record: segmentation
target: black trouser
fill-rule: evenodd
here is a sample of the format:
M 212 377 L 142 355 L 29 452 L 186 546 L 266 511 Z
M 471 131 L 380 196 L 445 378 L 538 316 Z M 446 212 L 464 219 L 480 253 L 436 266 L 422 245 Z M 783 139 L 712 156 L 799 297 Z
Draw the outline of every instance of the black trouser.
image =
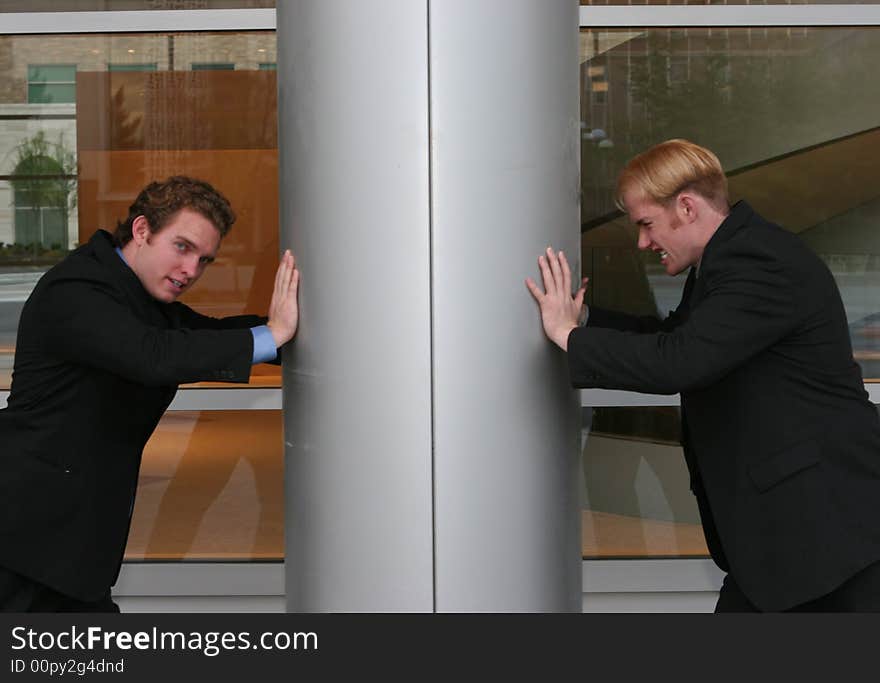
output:
M 104 597 L 96 601 L 82 601 L 62 594 L 44 585 L 0 566 L 0 612 L 119 612 L 118 606 L 112 601 L 109 590 Z
M 859 572 L 828 594 L 786 610 L 786 612 L 880 612 L 880 562 L 870 565 Z M 760 612 L 745 596 L 728 573 L 724 580 L 715 609 L 715 613 L 728 612 Z

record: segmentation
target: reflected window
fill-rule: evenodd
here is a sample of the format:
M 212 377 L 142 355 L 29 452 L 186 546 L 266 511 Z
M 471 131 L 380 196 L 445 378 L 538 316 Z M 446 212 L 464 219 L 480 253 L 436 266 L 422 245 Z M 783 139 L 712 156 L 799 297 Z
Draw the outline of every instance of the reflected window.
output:
M 206 71 L 210 70 L 221 71 L 231 71 L 235 69 L 235 65 L 232 63 L 197 62 L 192 64 L 191 68 L 195 71 Z
M 27 79 L 27 102 L 36 104 L 69 103 L 75 102 L 75 97 L 76 64 L 32 64 L 28 66 Z
M 10 180 L 13 190 L 14 218 L 14 244 L 32 253 L 35 257 L 45 251 L 66 252 L 69 246 L 68 227 L 68 205 L 75 202 L 76 170 L 73 152 L 65 147 L 63 139 L 51 144 L 41 130 L 33 138 L 23 141 L 16 149 L 19 159 Z
M 67 213 L 66 202 L 62 203 L 60 197 L 44 202 L 39 199 L 40 189 L 16 189 L 14 196 L 15 210 L 15 243 L 27 248 L 60 250 L 67 242 Z
M 112 72 L 150 72 L 157 71 L 158 65 L 154 62 L 150 62 L 148 63 L 108 63 L 107 67 L 107 71 Z

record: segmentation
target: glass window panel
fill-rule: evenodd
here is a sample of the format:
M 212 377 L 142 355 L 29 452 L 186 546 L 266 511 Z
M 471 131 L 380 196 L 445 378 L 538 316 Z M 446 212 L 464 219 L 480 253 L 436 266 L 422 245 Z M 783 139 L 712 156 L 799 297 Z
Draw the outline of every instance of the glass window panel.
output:
M 226 70 L 234 70 L 235 66 L 233 63 L 206 63 L 203 62 L 199 63 L 193 63 L 191 67 L 193 71 L 204 70 L 215 70 L 219 71 Z
M 691 28 L 581 31 L 582 259 L 584 274 L 590 277 L 589 304 L 639 314 L 664 316 L 679 303 L 685 275 L 668 278 L 655 255 L 636 250 L 637 232 L 614 206 L 614 184 L 625 162 L 654 143 L 674 137 L 689 138 L 717 152 L 728 174 L 733 201 L 744 197 L 764 215 L 797 233 L 825 260 L 838 282 L 850 324 L 854 353 L 869 381 L 880 376 L 880 195 L 880 90 L 872 71 L 880 56 L 880 31 L 876 28 Z M 707 554 L 677 435 L 677 409 L 635 407 L 600 409 L 586 415 L 585 461 L 584 557 L 675 557 Z
M 274 32 L 20 36 L 4 36 L 0 64 L 0 389 L 9 389 L 17 324 L 24 302 L 42 273 L 99 228 L 113 229 L 139 190 L 151 181 L 182 173 L 205 179 L 229 197 L 238 217 L 215 262 L 183 300 L 201 312 L 217 316 L 267 311 L 278 257 L 276 74 L 260 70 L 259 63 L 277 58 Z M 146 449 L 127 555 L 128 560 L 276 560 L 283 559 L 282 432 L 280 411 L 209 411 L 167 413 Z M 28 101 L 28 66 L 48 61 L 75 65 L 70 103 Z M 281 386 L 278 366 L 256 366 L 252 386 Z M 234 70 L 190 70 L 193 63 L 233 64 Z M 131 71 L 138 65 L 149 65 L 150 71 Z M 32 86 L 53 87 L 49 81 Z
M 14 206 L 18 209 L 30 208 L 39 204 L 38 203 L 33 186 L 36 183 L 30 182 L 26 184 L 22 182 L 14 191 Z
M 57 103 L 70 103 L 75 102 L 76 96 L 75 84 L 28 84 L 28 102 L 48 104 Z
M 29 226 L 31 236 L 24 237 L 33 242 L 33 217 L 24 211 L 20 218 L 12 201 L 13 192 L 8 180 L 0 180 L 0 224 L 4 229 L 0 234 L 0 389 L 8 389 L 10 383 L 17 326 L 23 304 L 45 269 L 41 266 L 33 265 L 32 251 L 16 241 L 14 225 Z
M 40 241 L 42 246 L 51 251 L 60 251 L 63 245 L 66 246 L 68 242 L 67 235 L 67 213 L 65 208 L 42 207 L 41 210 L 41 236 Z
M 281 411 L 177 411 L 165 413 L 144 452 L 125 560 L 188 560 L 193 561 L 282 560 L 284 556 L 283 519 L 283 451 Z
M 16 207 L 15 212 L 15 244 L 22 246 L 29 246 L 39 242 L 39 226 L 40 222 L 39 209 L 29 208 L 31 207 L 20 208 Z
M 44 64 L 40 65 L 28 65 L 28 81 L 33 83 L 60 82 L 73 83 L 75 79 L 76 65 L 58 64 Z
M 205 313 L 217 316 L 266 311 L 278 256 L 276 102 L 275 74 L 259 67 L 277 57 L 274 31 L 168 34 L 15 35 L 3 37 L 5 59 L 0 62 L 0 244 L 0 275 L 14 279 L 12 302 L 4 299 L 4 282 L 0 279 L 0 324 L 12 328 L 0 334 L 13 339 L 20 306 L 33 268 L 46 269 L 100 227 L 112 230 L 138 191 L 150 181 L 182 173 L 206 179 L 229 197 L 239 219 L 224 243 L 217 261 L 186 296 L 186 302 Z M 257 366 L 252 376 L 252 385 L 281 386 L 277 366 Z M 68 187 L 67 226 L 63 225 L 62 201 L 47 201 L 47 193 L 57 192 Z M 193 63 L 234 65 L 233 71 L 190 71 Z M 0 350 L 0 366 L 12 366 L 12 343 L 4 341 Z M 72 73 L 77 83 L 55 84 L 47 80 Z M 9 389 L 9 373 L 0 368 L 0 389 Z M 53 211 L 29 214 L 16 208 L 51 207 Z M 59 251 L 52 248 L 66 234 L 68 240 Z M 30 75 L 47 81 L 27 86 Z M 29 176 L 24 184 L 10 180 Z M 32 177 L 50 175 L 50 181 Z M 30 249 L 18 244 L 24 238 Z
M 592 272 L 590 304 L 665 315 L 676 303 L 682 282 L 670 281 L 660 274 L 654 257 L 635 254 L 636 234 L 614 205 L 614 183 L 625 161 L 654 143 L 677 136 L 691 139 L 716 151 L 729 176 L 732 199 L 746 198 L 762 214 L 798 234 L 827 262 L 840 287 L 851 328 L 854 351 L 868 381 L 880 378 L 877 329 L 880 318 L 877 219 L 880 214 L 880 196 L 875 179 L 880 176 L 880 91 L 872 69 L 880 57 L 880 31 L 876 28 L 738 28 L 716 29 L 688 28 L 685 41 L 676 29 L 581 31 L 582 178 L 583 182 L 582 227 L 585 271 Z M 845 102 L 847 106 L 829 107 L 829 102 Z
M 157 63 L 153 62 L 149 63 L 109 63 L 107 66 L 107 70 L 111 72 L 151 72 L 157 70 Z
M 696 504 L 689 488 L 689 480 L 681 448 L 678 408 L 627 408 L 585 409 L 583 459 L 585 488 L 582 535 L 583 558 L 708 557 Z

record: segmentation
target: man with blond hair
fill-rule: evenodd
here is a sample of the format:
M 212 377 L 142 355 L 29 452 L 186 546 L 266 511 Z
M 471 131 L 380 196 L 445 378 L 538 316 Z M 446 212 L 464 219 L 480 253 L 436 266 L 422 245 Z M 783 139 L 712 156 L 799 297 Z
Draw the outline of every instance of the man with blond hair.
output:
M 572 385 L 681 395 L 683 447 L 710 554 L 726 575 L 715 611 L 880 611 L 880 433 L 880 420 L 864 389 L 860 369 L 854 361 L 842 301 L 829 269 L 797 236 L 763 219 L 743 200 L 729 207 L 726 178 L 715 154 L 686 140 L 669 140 L 631 159 L 618 180 L 617 202 L 638 228 L 638 248 L 656 253 L 670 276 L 689 270 L 680 305 L 665 319 L 635 316 L 590 307 L 581 325 L 585 287 L 572 294 L 572 276 L 565 256 L 550 249 L 538 259 L 544 289 L 528 278 L 527 286 L 539 304 L 545 334 L 567 353 Z

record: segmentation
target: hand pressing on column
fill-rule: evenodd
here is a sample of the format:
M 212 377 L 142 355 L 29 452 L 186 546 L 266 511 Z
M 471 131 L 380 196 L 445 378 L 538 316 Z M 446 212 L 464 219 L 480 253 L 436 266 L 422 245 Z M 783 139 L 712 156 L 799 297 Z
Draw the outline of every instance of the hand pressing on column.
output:
M 296 267 L 295 260 L 290 250 L 285 250 L 278 268 L 276 275 L 273 293 L 269 308 L 267 325 L 273 336 L 277 349 L 292 339 L 296 332 L 298 324 L 298 288 L 300 273 Z
M 567 341 L 571 330 L 577 327 L 581 319 L 587 279 L 583 278 L 581 286 L 572 297 L 571 290 L 572 280 L 570 267 L 562 251 L 556 253 L 548 246 L 545 255 L 538 256 L 538 263 L 543 283 L 543 290 L 530 278 L 526 278 L 526 286 L 539 305 L 543 327 L 547 337 L 567 352 Z

